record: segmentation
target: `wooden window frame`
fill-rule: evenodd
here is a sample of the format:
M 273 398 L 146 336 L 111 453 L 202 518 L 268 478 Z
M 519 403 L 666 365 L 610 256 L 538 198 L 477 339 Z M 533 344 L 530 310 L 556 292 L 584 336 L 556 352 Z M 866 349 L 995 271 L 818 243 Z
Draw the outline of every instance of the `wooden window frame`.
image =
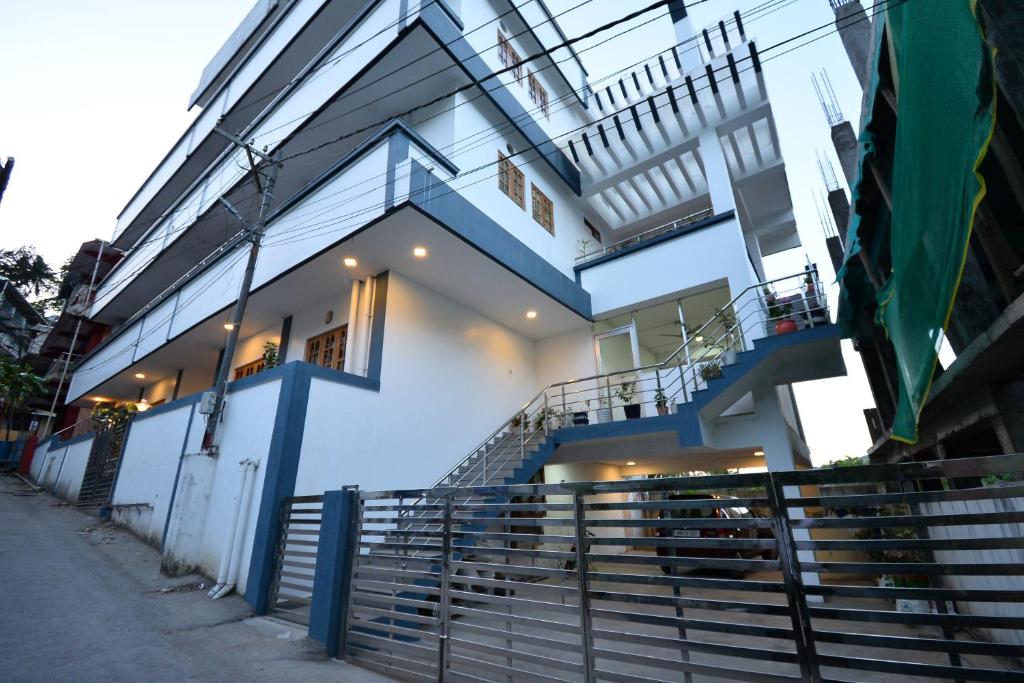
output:
M 310 337 L 306 340 L 303 358 L 305 362 L 343 372 L 347 343 L 347 329 L 349 325 L 345 324 Z M 324 362 L 328 349 L 331 353 L 326 363 Z M 330 341 L 330 346 L 326 343 Z
M 549 98 L 546 90 L 532 71 L 528 75 L 529 93 L 531 100 L 540 107 L 546 119 L 550 118 Z
M 518 84 L 522 84 L 523 76 L 523 66 L 522 59 L 511 44 L 506 36 L 498 29 L 498 48 L 499 60 L 504 67 L 512 69 L 512 73 Z
M 235 381 L 260 373 L 265 369 L 265 359 L 261 357 L 257 360 L 235 367 L 233 376 Z
M 505 155 L 499 151 L 499 168 L 498 179 L 499 189 L 522 209 L 525 211 L 525 176 L 521 170 Z
M 553 201 L 545 194 L 533 183 L 531 183 L 532 216 L 535 221 L 549 232 L 554 237 L 555 231 Z

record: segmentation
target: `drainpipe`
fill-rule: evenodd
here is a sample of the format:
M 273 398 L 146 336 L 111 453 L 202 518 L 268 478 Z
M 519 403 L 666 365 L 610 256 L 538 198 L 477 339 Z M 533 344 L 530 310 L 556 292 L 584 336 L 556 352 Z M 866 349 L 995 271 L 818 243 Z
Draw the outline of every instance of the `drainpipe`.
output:
M 356 341 L 356 333 L 358 326 L 358 318 L 360 291 L 360 281 L 353 281 L 351 289 L 350 305 L 348 321 L 348 331 L 343 368 L 344 372 L 355 374 L 352 369 L 355 367 Z
M 244 460 L 240 462 L 242 473 L 240 488 L 236 498 L 232 516 L 222 553 L 215 586 L 208 592 L 208 597 L 215 599 L 222 594 L 227 587 L 227 582 L 238 529 L 240 515 L 250 472 L 250 460 Z
M 226 584 L 218 594 L 214 595 L 212 599 L 218 599 L 230 593 L 235 588 L 239 573 L 241 557 L 248 517 L 248 511 L 255 480 L 255 474 L 259 464 L 255 461 L 251 460 L 246 463 L 251 476 L 243 484 L 241 511 L 234 539 Z
M 361 318 L 359 354 L 360 352 L 360 374 L 364 377 L 368 375 L 368 368 L 370 353 L 370 344 L 372 331 L 373 303 L 375 296 L 375 278 L 368 276 L 363 291 L 363 295 L 360 302 Z

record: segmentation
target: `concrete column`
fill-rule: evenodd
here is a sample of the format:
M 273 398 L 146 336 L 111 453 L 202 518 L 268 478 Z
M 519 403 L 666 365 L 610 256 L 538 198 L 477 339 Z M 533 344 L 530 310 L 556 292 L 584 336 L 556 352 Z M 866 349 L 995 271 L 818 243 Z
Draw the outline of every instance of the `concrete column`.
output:
M 859 0 L 832 0 L 836 18 L 835 23 L 852 67 L 863 90 L 868 85 L 869 63 L 869 54 L 871 46 L 871 24 L 864 9 Z
M 849 121 L 844 121 L 831 127 L 831 137 L 836 155 L 839 160 L 848 185 L 852 188 L 856 180 L 859 148 L 857 135 Z M 837 225 L 843 230 L 837 220 Z
M 755 410 L 758 415 L 758 436 L 761 440 L 761 447 L 765 454 L 765 463 L 769 471 L 789 471 L 797 469 L 797 464 L 790 441 L 786 421 L 781 408 L 778 393 L 772 385 L 754 390 Z M 804 585 L 821 585 L 820 576 L 814 572 L 800 572 Z M 799 562 L 815 562 L 814 551 L 799 550 L 797 554 Z M 794 529 L 793 534 L 796 541 L 806 541 L 812 539 L 808 529 Z M 796 520 L 806 518 L 806 511 L 802 508 L 789 508 L 790 519 Z M 797 498 L 802 496 L 798 486 L 789 486 L 785 488 L 786 498 Z M 821 596 L 807 596 L 808 602 L 818 602 L 822 600 Z
M 840 249 L 845 246 L 845 239 L 850 220 L 851 208 L 849 200 L 845 192 L 842 188 L 838 188 L 829 192 L 827 196 L 827 200 L 834 220 L 840 240 Z
M 697 34 L 683 0 L 673 0 L 669 5 L 669 10 L 676 36 L 676 42 L 685 44 L 678 48 L 683 73 L 687 73 L 699 67 L 701 63 L 699 51 L 693 43 L 685 43 L 688 39 Z
M 699 153 L 702 160 L 712 206 L 713 213 L 717 214 L 736 209 L 736 203 L 726 159 L 716 129 L 710 128 L 702 131 L 699 135 Z
M 357 542 L 353 534 L 353 523 L 359 507 L 359 495 L 357 490 L 348 489 L 339 491 L 327 491 L 324 495 L 313 585 L 313 592 L 308 631 L 310 638 L 324 644 L 329 656 L 337 656 L 344 629 L 352 576 L 352 555 L 353 543 Z

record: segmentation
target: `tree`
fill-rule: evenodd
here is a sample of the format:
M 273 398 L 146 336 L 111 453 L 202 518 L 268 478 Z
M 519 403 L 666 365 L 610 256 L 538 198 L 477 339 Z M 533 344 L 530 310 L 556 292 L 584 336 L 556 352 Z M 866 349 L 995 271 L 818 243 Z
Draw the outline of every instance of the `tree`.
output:
M 26 294 L 30 291 L 38 297 L 41 291 L 49 291 L 56 287 L 59 282 L 56 274 L 39 254 L 37 254 L 34 247 L 19 247 L 15 250 L 0 250 L 0 276 L 8 280 Z
M 43 379 L 33 373 L 32 368 L 27 364 L 19 364 L 7 357 L 0 355 L 0 399 L 3 403 L 3 408 L 6 419 L 6 434 L 5 439 L 9 440 L 12 422 L 16 412 L 24 408 L 28 401 L 44 393 Z

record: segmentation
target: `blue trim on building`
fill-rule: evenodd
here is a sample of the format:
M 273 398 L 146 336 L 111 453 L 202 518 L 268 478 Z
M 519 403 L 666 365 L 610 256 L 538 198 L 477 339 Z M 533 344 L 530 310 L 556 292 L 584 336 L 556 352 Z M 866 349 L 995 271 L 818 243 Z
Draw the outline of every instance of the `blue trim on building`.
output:
M 195 404 L 190 411 L 189 417 L 183 439 L 169 502 L 161 539 L 160 548 L 161 553 L 163 553 L 165 546 L 170 523 L 173 512 L 180 475 L 196 411 Z
M 314 574 L 308 633 L 309 637 L 325 645 L 328 656 L 335 657 L 338 653 L 338 645 L 347 606 L 351 582 L 351 560 L 353 553 L 353 524 L 359 510 L 359 495 L 357 490 L 325 491 L 322 505 L 321 520 Z
M 544 131 L 533 116 L 501 82 L 476 51 L 449 20 L 442 10 L 433 4 L 421 11 L 420 18 L 424 27 L 437 41 L 439 45 L 468 76 L 479 84 L 480 89 L 497 109 L 505 115 L 511 125 L 536 149 L 555 172 L 575 194 L 581 195 L 581 182 L 580 171 L 565 155 Z
M 588 320 L 592 319 L 590 294 L 529 248 L 460 194 L 417 162 L 413 161 L 410 182 L 410 204 L 423 214 L 516 275 L 530 283 L 578 315 Z
M 625 246 L 614 252 L 599 257 L 574 267 L 574 271 L 578 274 L 585 270 L 662 244 L 669 241 L 698 232 L 735 218 L 735 210 L 729 210 L 693 223 L 682 225 L 652 238 Z
M 133 420 L 140 421 L 147 419 L 199 402 L 203 392 L 199 392 L 151 408 L 143 413 L 138 413 Z
M 294 493 L 312 379 L 317 378 L 355 386 L 369 390 L 379 390 L 379 381 L 341 372 L 299 361 L 294 361 L 233 383 L 229 386 L 247 383 L 244 388 L 256 385 L 247 382 L 268 374 L 273 379 L 282 378 L 271 440 L 264 466 L 264 482 L 253 544 L 245 598 L 258 614 L 265 614 L 268 608 L 269 586 L 273 576 L 275 551 L 280 529 L 279 513 L 282 501 Z

